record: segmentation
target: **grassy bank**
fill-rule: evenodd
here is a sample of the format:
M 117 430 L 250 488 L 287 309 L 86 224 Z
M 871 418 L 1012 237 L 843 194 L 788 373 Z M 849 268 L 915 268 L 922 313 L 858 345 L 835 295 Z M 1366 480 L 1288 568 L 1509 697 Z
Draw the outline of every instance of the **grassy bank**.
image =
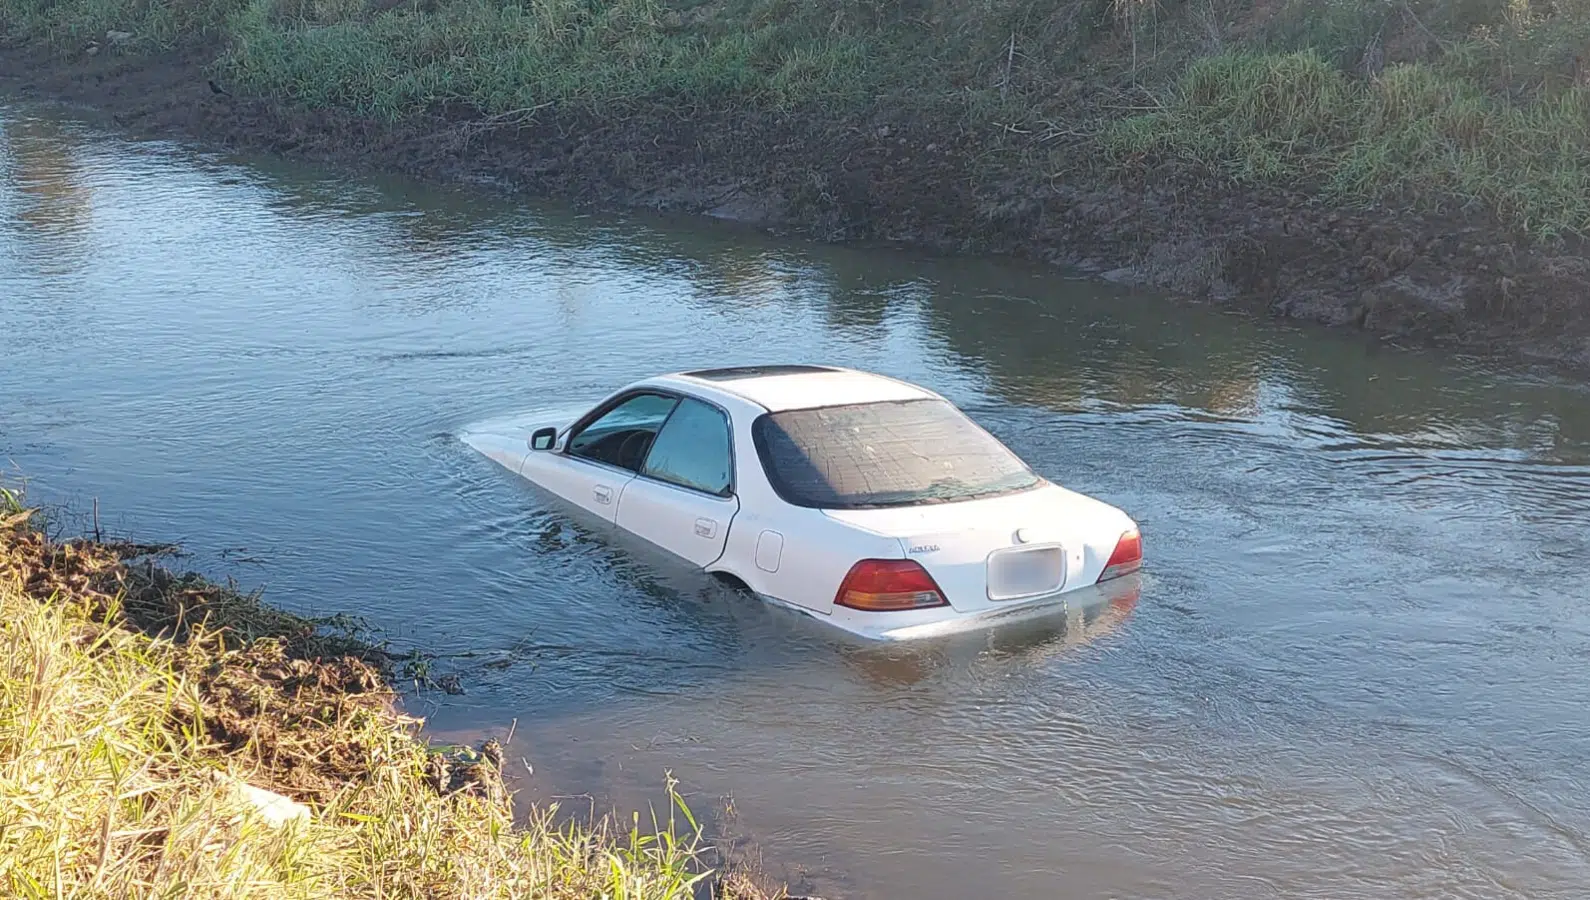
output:
M 1053 173 L 1169 171 L 1207 183 L 1302 187 L 1331 204 L 1481 209 L 1540 238 L 1590 232 L 1590 95 L 1584 86 L 1590 42 L 1590 0 L 983 0 L 979 3 L 755 0 L 330 0 L 0 0 L 0 23 L 13 38 L 50 41 L 64 53 L 153 53 L 196 41 L 213 45 L 217 72 L 238 90 L 390 119 L 443 109 L 453 116 L 521 121 L 551 107 L 617 118 L 635 110 L 671 110 L 681 117 L 721 109 L 817 110 L 836 119 L 908 118 L 992 144 L 1017 142 L 1021 164 Z
M 397 713 L 381 652 L 193 576 L 177 576 L 143 559 L 151 548 L 46 538 L 17 498 L 0 490 L 0 893 L 15 897 L 352 898 L 684 898 L 702 877 L 693 827 L 683 806 L 614 831 L 553 824 L 554 810 L 535 810 L 518 827 L 500 781 L 501 750 L 489 741 L 478 754 L 437 753 L 416 738 L 414 721 Z M 267 790 L 303 806 L 283 804 L 253 789 Z
M 1415 62 L 1386 69 L 1375 79 L 1354 79 L 1312 49 L 1288 55 L 1231 54 L 1200 60 L 1180 80 L 1163 109 L 1108 124 L 1103 140 L 1110 159 L 1128 168 L 1149 161 L 1181 160 L 1240 184 L 1301 183 L 1313 185 L 1322 198 L 1344 204 L 1440 200 L 1494 211 L 1503 220 L 1546 238 L 1590 232 L 1590 91 L 1578 86 L 1516 100 L 1484 92 L 1476 81 L 1451 75 L 1438 67 Z

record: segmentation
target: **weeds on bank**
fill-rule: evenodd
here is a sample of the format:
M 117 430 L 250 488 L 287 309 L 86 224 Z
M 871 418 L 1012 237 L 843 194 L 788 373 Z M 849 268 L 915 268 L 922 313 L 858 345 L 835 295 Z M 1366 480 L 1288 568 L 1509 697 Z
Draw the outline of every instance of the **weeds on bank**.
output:
M 233 21 L 234 45 L 223 61 L 240 85 L 254 91 L 391 118 L 445 104 L 495 114 L 560 105 L 608 112 L 644 101 L 677 105 L 682 109 L 738 103 L 775 107 L 798 103 L 852 103 L 867 79 L 867 43 L 845 33 L 815 29 L 798 17 L 768 17 L 727 28 L 685 27 L 683 15 L 654 0 L 538 0 L 524 5 L 472 0 L 429 6 L 407 4 L 383 11 L 367 11 L 358 4 L 252 0 Z
M 737 9 L 668 5 L 659 0 L 456 0 L 449 2 L 362 0 L 74 0 L 0 0 L 0 24 L 6 31 L 40 37 L 74 51 L 116 29 L 130 34 L 129 44 L 153 51 L 202 35 L 225 38 L 221 66 L 243 90 L 390 119 L 446 104 L 492 115 L 559 104 L 610 112 L 617 106 L 648 101 L 691 107 L 747 103 L 773 108 L 800 103 L 853 104 L 868 95 L 876 53 L 861 30 L 845 27 L 837 11 L 773 0 L 735 0 Z
M 673 112 L 683 121 L 702 109 L 816 110 L 838 122 L 874 113 L 981 136 L 990 146 L 1007 135 L 1075 136 L 1060 160 L 1102 159 L 1118 167 L 1189 162 L 1236 182 L 1298 184 L 1340 204 L 1398 200 L 1481 205 L 1540 237 L 1590 230 L 1590 159 L 1586 158 L 1586 93 L 1590 86 L 1590 0 L 988 0 L 974 4 L 929 0 L 902 4 L 868 0 L 278 0 L 0 0 L 0 27 L 9 34 L 48 38 L 72 49 L 115 28 L 135 35 L 128 46 L 155 49 L 198 34 L 223 38 L 220 65 L 238 90 L 389 119 L 442 108 L 461 116 L 516 123 L 551 105 L 619 119 L 630 111 Z
M 130 46 L 151 50 L 168 48 L 180 43 L 206 39 L 225 40 L 228 20 L 238 9 L 240 0 L 179 0 L 172 2 L 152 0 L 0 0 L 0 37 L 42 39 L 69 52 L 80 53 L 90 46 L 106 44 L 109 32 L 123 32 Z
M 1106 122 L 1099 136 L 1105 161 L 1133 169 L 1163 163 L 1190 164 L 1238 184 L 1281 184 L 1316 192 L 1328 202 L 1359 206 L 1384 202 L 1431 207 L 1478 207 L 1494 213 L 1505 223 L 1542 238 L 1590 234 L 1590 4 L 1590 0 L 1287 0 L 1258 14 L 1263 5 L 1233 0 L 1208 0 L 1208 6 L 1238 24 L 1223 35 L 1213 28 L 1212 53 L 1189 62 L 1148 111 Z
M 1112 122 L 1103 135 L 1109 159 L 1122 164 L 1175 160 L 1196 163 L 1240 183 L 1319 183 L 1328 197 L 1341 202 L 1443 198 L 1488 206 L 1505 220 L 1542 236 L 1590 233 L 1590 90 L 1577 86 L 1516 100 L 1489 94 L 1467 79 L 1419 63 L 1391 66 L 1372 79 L 1351 78 L 1312 50 L 1288 54 L 1224 54 L 1194 63 L 1161 110 Z
M 333 653 L 309 624 L 214 585 L 134 564 L 118 548 L 87 542 L 51 542 L 31 526 L 20 497 L 0 488 L 0 893 L 15 897 L 130 896 L 204 898 L 685 898 L 700 880 L 696 823 L 670 786 L 673 809 L 624 829 L 555 824 L 555 808 L 538 810 L 517 827 L 491 761 L 446 761 L 414 738 L 412 721 L 397 714 L 377 664 L 348 645 Z M 243 783 L 283 793 L 309 805 L 309 818 L 274 825 L 247 800 Z

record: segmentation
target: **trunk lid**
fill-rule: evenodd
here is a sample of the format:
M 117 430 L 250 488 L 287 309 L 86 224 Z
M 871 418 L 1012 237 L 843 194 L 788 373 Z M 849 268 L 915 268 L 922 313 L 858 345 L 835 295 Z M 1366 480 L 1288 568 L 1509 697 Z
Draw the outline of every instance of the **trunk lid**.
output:
M 854 527 L 901 540 L 906 557 L 919 563 L 933 576 L 956 611 L 971 612 L 1020 603 L 1096 582 L 1123 531 L 1133 527 L 1131 519 L 1115 507 L 1050 483 L 1032 490 L 983 500 L 880 509 L 832 510 L 824 514 Z

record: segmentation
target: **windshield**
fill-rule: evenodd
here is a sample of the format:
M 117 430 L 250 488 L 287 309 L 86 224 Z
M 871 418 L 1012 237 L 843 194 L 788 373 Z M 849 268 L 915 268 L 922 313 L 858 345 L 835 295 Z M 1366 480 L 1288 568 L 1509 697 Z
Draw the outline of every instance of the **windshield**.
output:
M 1042 482 L 1018 457 L 952 405 L 939 399 L 880 402 L 771 413 L 760 417 L 753 426 L 755 445 L 764 469 L 777 494 L 794 505 L 823 509 L 856 509 L 952 502 L 1024 490 Z

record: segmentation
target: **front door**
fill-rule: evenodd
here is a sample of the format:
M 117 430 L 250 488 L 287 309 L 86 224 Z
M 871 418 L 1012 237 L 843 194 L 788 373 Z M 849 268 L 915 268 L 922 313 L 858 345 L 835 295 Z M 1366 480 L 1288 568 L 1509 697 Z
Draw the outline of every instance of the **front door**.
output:
M 531 451 L 526 458 L 521 474 L 533 482 L 609 523 L 615 522 L 620 498 L 625 486 L 633 480 L 658 432 L 678 402 L 679 398 L 659 393 L 641 392 L 621 398 L 590 422 L 573 430 L 559 452 Z
M 733 491 L 733 459 L 728 415 L 710 404 L 688 397 L 681 400 L 657 435 L 639 471 L 640 476 L 626 483 L 618 507 L 617 526 L 700 568 L 712 564 L 722 555 L 738 502 Z

